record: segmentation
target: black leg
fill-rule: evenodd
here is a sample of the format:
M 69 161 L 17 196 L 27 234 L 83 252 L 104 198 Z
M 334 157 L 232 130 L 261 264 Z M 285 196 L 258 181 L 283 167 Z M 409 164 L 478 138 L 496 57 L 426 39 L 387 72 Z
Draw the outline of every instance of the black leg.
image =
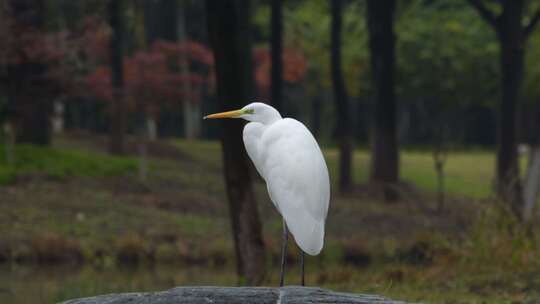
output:
M 305 258 L 305 254 L 300 248 L 301 262 L 301 286 L 305 286 L 305 261 L 304 263 Z
M 284 219 L 283 220 L 283 224 L 282 245 L 282 251 L 281 262 L 280 283 L 280 287 L 283 287 L 284 285 L 285 263 L 286 263 L 287 244 L 288 240 L 288 231 L 287 226 Z

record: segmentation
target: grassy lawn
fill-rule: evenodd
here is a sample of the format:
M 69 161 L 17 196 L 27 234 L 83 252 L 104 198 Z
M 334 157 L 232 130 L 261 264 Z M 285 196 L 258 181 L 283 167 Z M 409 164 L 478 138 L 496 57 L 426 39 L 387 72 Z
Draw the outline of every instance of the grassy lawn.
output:
M 109 157 L 101 147 L 87 140 L 77 142 L 61 138 L 54 148 L 16 147 L 16 164 L 7 165 L 0 160 L 0 172 L 10 171 L 0 188 L 0 259 L 9 261 L 0 265 L 0 302 L 21 303 L 40 302 L 34 298 L 9 298 L 1 290 L 23 290 L 28 284 L 44 291 L 46 302 L 107 292 L 164 289 L 177 285 L 204 284 L 235 285 L 234 257 L 223 177 L 219 143 L 206 141 L 186 141 L 162 142 L 163 156 L 151 156 L 148 179 L 138 180 L 136 155 L 125 157 Z M 537 275 L 540 271 L 539 240 L 529 237 L 494 203 L 484 199 L 489 196 L 494 157 L 490 152 L 453 152 L 448 156 L 447 169 L 448 209 L 443 213 L 434 212 L 433 196 L 428 193 L 409 201 L 389 205 L 363 194 L 343 196 L 333 193 L 327 228 L 326 245 L 321 255 L 308 259 L 308 284 L 345 291 L 377 293 L 398 299 L 436 303 L 516 303 L 539 296 L 540 282 Z M 277 285 L 281 221 L 268 198 L 264 184 L 257 180 L 255 187 L 259 210 L 265 215 L 262 219 L 269 266 L 267 285 Z M 401 157 L 402 179 L 432 193 L 437 185 L 431 155 L 427 152 L 403 151 Z M 355 152 L 355 182 L 361 183 L 367 180 L 369 156 L 365 150 Z M 290 266 L 287 283 L 298 283 L 296 246 L 290 246 Z M 332 177 L 336 177 L 337 155 L 336 149 L 324 149 Z M 56 273 L 43 265 L 66 265 L 62 260 L 75 261 L 79 267 L 59 267 Z M 125 262 L 138 265 L 133 271 L 122 268 Z M 41 265 L 34 271 L 24 269 L 25 265 Z M 44 278 L 53 278 L 44 287 Z
M 0 157 L 0 184 L 7 184 L 11 182 L 19 175 L 38 173 L 57 178 L 80 177 L 84 176 L 97 178 L 121 174 L 129 171 L 133 171 L 136 167 L 136 163 L 133 159 L 121 157 L 116 157 L 74 149 L 59 149 L 26 145 L 16 145 L 13 150 L 14 159 L 11 164 L 7 162 L 7 157 Z M 0 144 L 0 151 L 5 151 L 6 147 Z
M 469 152 L 450 152 L 445 166 L 445 179 L 446 191 L 451 194 L 474 198 L 487 198 L 492 192 L 495 160 L 493 152 L 483 151 L 473 151 Z M 431 153 L 424 151 L 406 151 L 401 151 L 401 176 L 402 180 L 410 182 L 427 191 L 436 191 L 437 183 L 437 178 Z M 218 142 L 206 141 L 191 142 L 177 141 L 176 144 L 184 151 L 197 160 L 208 164 L 216 168 L 220 168 L 220 146 Z M 369 152 L 363 149 L 354 151 L 354 178 L 356 183 L 366 183 L 369 172 Z M 338 160 L 338 151 L 334 148 L 323 149 L 332 178 L 337 176 Z
M 116 157 L 74 149 L 59 149 L 36 147 L 24 145 L 16 147 L 14 153 L 17 157 L 15 163 L 8 165 L 4 157 L 0 158 L 0 183 L 8 183 L 15 178 L 16 173 L 22 174 L 34 172 L 40 172 L 53 177 L 64 178 L 70 176 L 88 176 L 98 178 L 104 176 L 117 175 L 137 168 L 135 159 Z M 491 194 L 494 175 L 494 152 L 475 151 L 473 152 L 452 152 L 448 155 L 448 159 L 445 167 L 445 181 L 446 191 L 452 194 L 475 198 L 485 198 Z M 410 182 L 427 191 L 435 191 L 437 186 L 437 179 L 431 152 L 405 151 L 401 155 L 401 176 L 404 181 Z M 184 152 L 196 161 L 215 169 L 221 169 L 221 151 L 219 143 L 214 141 L 200 141 L 194 142 L 178 141 L 174 143 Z M 363 183 L 367 181 L 369 170 L 369 153 L 365 150 L 356 150 L 354 156 L 354 176 L 355 182 Z M 332 147 L 324 150 L 332 177 L 337 177 L 337 165 L 338 151 Z

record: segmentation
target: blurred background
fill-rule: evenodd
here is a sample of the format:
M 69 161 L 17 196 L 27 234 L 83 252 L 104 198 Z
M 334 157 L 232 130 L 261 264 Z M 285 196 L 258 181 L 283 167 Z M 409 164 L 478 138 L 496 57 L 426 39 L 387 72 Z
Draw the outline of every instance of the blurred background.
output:
M 72 298 L 115 292 L 162 290 L 181 285 L 278 285 L 281 219 L 269 199 L 264 184 L 248 160 L 241 141 L 242 122 L 202 121 L 205 114 L 238 108 L 253 101 L 266 102 L 307 125 L 323 148 L 333 182 L 325 245 L 321 255 L 307 258 L 307 284 L 349 292 L 375 293 L 404 300 L 440 303 L 520 303 L 540 298 L 540 251 L 538 199 L 540 190 L 540 2 L 529 0 L 230 0 L 226 1 L 168 0 L 0 0 L 0 303 L 50 303 Z M 298 249 L 290 245 L 286 284 L 299 284 Z

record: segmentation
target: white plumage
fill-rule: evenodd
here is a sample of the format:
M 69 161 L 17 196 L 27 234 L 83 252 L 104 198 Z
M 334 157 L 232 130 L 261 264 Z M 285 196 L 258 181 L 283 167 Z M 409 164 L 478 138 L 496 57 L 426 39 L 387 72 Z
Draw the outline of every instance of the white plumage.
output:
M 300 248 L 305 252 L 311 255 L 317 255 L 321 250 L 324 243 L 324 230 L 330 195 L 328 170 L 320 148 L 310 131 L 301 123 L 294 119 L 287 118 L 274 121 L 268 124 L 253 122 L 248 123 L 244 129 L 243 136 L 245 147 L 257 170 L 266 182 L 270 198 L 282 216 Z
M 250 121 L 243 130 L 243 139 L 246 150 L 257 170 L 266 183 L 270 198 L 285 221 L 282 248 L 282 254 L 280 280 L 280 287 L 284 284 L 285 257 L 287 245 L 287 231 L 290 231 L 302 251 L 311 255 L 317 255 L 322 249 L 324 244 L 325 224 L 329 204 L 330 188 L 328 170 L 322 153 L 315 139 L 309 130 L 300 122 L 291 118 L 282 118 L 278 111 L 268 105 L 261 103 L 252 103 L 241 109 L 204 116 L 206 118 L 241 118 Z M 302 285 L 304 285 L 304 254 L 301 253 L 301 263 Z
M 329 203 L 330 191 L 328 171 L 323 155 L 315 139 L 309 130 L 300 122 L 291 118 L 282 119 L 280 115 L 274 108 L 262 103 L 253 103 L 241 109 L 252 113 L 239 116 L 250 121 L 244 128 L 243 138 L 246 149 L 257 170 L 266 182 L 270 198 L 282 216 L 300 248 L 305 252 L 311 255 L 317 255 L 321 250 L 324 243 L 324 228 Z

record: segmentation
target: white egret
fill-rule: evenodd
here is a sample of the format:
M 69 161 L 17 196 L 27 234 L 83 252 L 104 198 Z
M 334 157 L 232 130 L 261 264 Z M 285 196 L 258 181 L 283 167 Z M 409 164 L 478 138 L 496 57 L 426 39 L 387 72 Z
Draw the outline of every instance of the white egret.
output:
M 329 205 L 330 187 L 328 170 L 322 153 L 315 139 L 309 130 L 300 122 L 291 118 L 282 118 L 279 112 L 267 104 L 256 102 L 237 110 L 209 115 L 204 119 L 229 118 L 241 118 L 250 122 L 243 129 L 243 139 L 247 153 L 253 162 L 257 171 L 266 182 L 268 192 L 271 200 L 283 218 L 282 255 L 281 260 L 280 287 L 284 282 L 285 258 L 289 229 L 301 250 L 301 281 L 304 286 L 304 252 L 313 255 L 319 254 L 323 247 L 325 222 Z

